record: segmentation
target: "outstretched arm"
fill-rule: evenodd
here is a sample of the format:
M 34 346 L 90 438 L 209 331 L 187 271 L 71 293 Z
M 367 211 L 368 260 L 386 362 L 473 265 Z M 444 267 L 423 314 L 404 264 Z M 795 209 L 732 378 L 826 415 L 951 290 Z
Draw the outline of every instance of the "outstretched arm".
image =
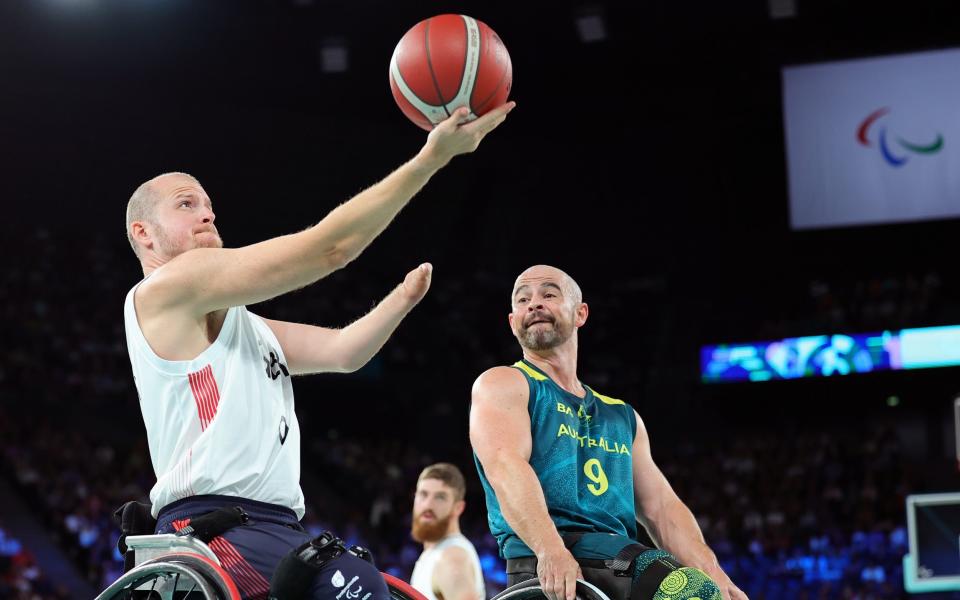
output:
M 470 437 L 473 448 L 495 493 L 504 517 L 518 535 L 535 553 L 538 559 L 538 577 L 549 600 L 574 600 L 576 580 L 583 577 L 580 567 L 565 546 L 549 514 L 540 481 L 529 463 L 532 449 L 531 424 L 528 412 L 529 388 L 525 378 L 518 370 L 508 367 L 497 367 L 487 371 L 477 379 L 473 387 L 470 420 Z
M 721 568 L 714 553 L 706 544 L 702 533 L 693 514 L 677 495 L 659 468 L 652 459 L 648 435 L 641 419 L 636 415 L 636 433 L 633 445 L 633 468 L 635 504 L 639 522 L 643 525 L 657 546 L 669 552 L 683 565 L 699 568 L 710 576 L 720 588 L 725 600 L 747 600 L 746 594 L 737 588 Z
M 264 319 L 278 339 L 292 374 L 305 374 L 325 372 L 353 372 L 364 366 L 381 348 L 402 320 L 425 295 L 431 283 L 432 267 L 429 263 L 424 263 L 409 273 L 402 282 L 369 313 L 343 329 L 338 330 L 296 323 Z
M 229 307 L 257 303 L 307 285 L 344 266 L 357 257 L 437 171 L 457 155 L 474 151 L 484 137 L 504 120 L 514 103 L 509 103 L 468 124 L 458 124 L 466 113 L 458 112 L 431 131 L 423 148 L 417 155 L 378 183 L 336 208 L 316 225 L 298 233 L 282 236 L 238 249 L 199 248 L 183 253 L 158 269 L 137 291 L 137 312 L 155 313 L 173 308 L 198 316 Z

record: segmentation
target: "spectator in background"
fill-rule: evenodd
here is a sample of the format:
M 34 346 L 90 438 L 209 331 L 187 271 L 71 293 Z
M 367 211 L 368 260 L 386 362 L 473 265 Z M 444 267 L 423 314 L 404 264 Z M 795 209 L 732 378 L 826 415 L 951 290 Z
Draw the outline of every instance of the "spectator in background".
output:
M 416 541 L 422 543 L 424 548 L 415 565 L 410 583 L 430 600 L 484 600 L 485 588 L 480 560 L 472 543 L 460 531 L 460 518 L 465 508 L 466 484 L 462 473 L 455 465 L 448 463 L 438 463 L 426 467 L 419 476 L 414 497 L 413 516 L 411 534 Z

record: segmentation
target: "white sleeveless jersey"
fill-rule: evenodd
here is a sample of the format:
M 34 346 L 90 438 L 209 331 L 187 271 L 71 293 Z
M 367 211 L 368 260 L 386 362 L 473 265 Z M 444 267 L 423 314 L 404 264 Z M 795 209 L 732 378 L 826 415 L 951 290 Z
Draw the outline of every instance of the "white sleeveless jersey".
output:
M 126 340 L 157 482 L 150 493 L 154 518 L 165 505 L 188 496 L 208 494 L 234 496 L 291 508 L 300 519 L 304 513 L 304 500 L 300 485 L 300 433 L 295 413 L 292 387 L 281 345 L 265 322 L 242 306 L 229 308 L 218 338 L 194 360 L 170 361 L 157 357 L 143 336 L 133 302 L 136 286 L 127 295 L 124 308 Z
M 463 548 L 469 556 L 474 573 L 475 585 L 475 598 L 480 599 L 485 598 L 486 594 L 481 565 L 476 550 L 470 541 L 461 534 L 453 534 L 443 539 L 430 549 L 423 552 L 417 560 L 411 577 L 410 584 L 430 600 L 438 600 L 434 593 L 433 586 L 433 576 L 434 570 L 444 550 L 452 546 Z

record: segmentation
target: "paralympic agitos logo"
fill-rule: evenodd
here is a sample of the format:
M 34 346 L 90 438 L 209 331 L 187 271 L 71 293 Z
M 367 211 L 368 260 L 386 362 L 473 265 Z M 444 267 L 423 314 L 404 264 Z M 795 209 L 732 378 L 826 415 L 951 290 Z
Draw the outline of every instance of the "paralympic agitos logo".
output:
M 857 139 L 860 144 L 866 147 L 873 147 L 872 137 L 878 146 L 882 156 L 892 166 L 899 167 L 907 163 L 911 154 L 926 155 L 935 154 L 941 151 L 944 145 L 944 138 L 942 134 L 937 133 L 936 139 L 926 145 L 914 143 L 897 136 L 896 141 L 900 148 L 892 147 L 886 125 L 880 120 L 890 112 L 890 108 L 881 108 L 868 115 L 857 129 Z M 876 121 L 878 133 L 875 137 L 869 132 Z

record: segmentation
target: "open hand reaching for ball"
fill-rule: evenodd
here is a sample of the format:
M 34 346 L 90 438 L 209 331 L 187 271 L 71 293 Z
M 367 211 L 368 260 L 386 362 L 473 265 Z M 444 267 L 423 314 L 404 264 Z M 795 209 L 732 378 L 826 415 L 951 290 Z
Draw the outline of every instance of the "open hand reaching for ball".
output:
M 453 112 L 451 116 L 437 125 L 430 133 L 426 144 L 423 150 L 429 157 L 444 165 L 455 156 L 472 152 L 477 148 L 485 136 L 501 124 L 516 105 L 512 100 L 467 123 L 470 112 L 467 107 L 462 107 Z

